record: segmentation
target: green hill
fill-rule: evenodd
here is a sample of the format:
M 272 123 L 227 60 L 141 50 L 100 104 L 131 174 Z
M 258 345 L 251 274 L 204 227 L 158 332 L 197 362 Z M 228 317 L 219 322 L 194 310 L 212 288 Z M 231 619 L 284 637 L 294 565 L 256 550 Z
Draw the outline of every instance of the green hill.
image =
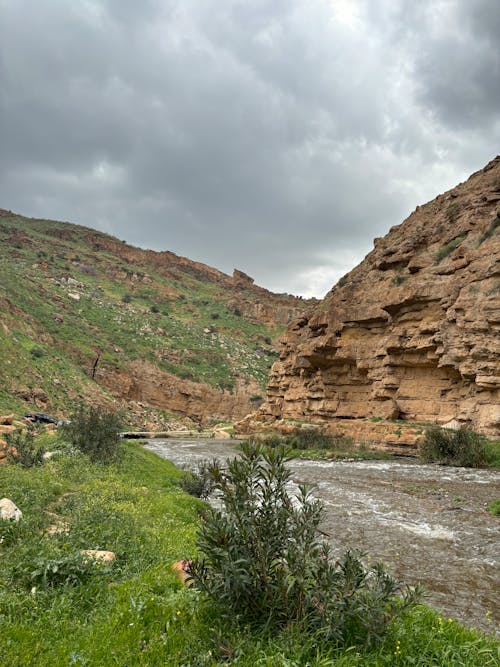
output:
M 67 223 L 28 218 L 0 210 L 0 412 L 38 409 L 65 417 L 78 399 L 127 408 L 130 424 L 160 426 L 172 413 L 202 422 L 239 418 L 254 408 L 263 395 L 268 373 L 276 354 L 276 341 L 288 322 L 314 302 L 287 295 L 277 295 L 255 285 L 252 279 L 237 270 L 231 277 L 215 269 L 168 252 L 155 252 L 132 247 L 117 239 L 91 229 Z

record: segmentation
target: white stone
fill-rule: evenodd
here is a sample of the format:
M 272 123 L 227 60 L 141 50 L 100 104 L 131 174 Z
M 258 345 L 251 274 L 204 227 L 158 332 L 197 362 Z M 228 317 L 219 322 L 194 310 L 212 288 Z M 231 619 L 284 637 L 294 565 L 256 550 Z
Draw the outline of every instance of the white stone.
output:
M 0 501 L 0 518 L 3 520 L 13 521 L 18 522 L 23 516 L 21 511 L 10 499 L 6 498 L 2 498 Z

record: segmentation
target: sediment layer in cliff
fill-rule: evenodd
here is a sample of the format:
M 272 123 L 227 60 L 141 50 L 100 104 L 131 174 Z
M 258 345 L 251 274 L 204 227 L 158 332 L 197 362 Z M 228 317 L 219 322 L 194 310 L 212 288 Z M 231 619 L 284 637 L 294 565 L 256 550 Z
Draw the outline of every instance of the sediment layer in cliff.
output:
M 452 420 L 487 434 L 499 435 L 500 420 L 500 156 L 455 188 L 416 210 L 400 225 L 392 228 L 386 236 L 375 240 L 375 246 L 362 263 L 338 282 L 311 315 L 298 318 L 289 327 L 283 339 L 280 358 L 272 368 L 267 391 L 267 400 L 260 410 L 260 418 L 328 422 L 340 419 L 396 419 L 414 422 L 435 422 L 444 424 Z

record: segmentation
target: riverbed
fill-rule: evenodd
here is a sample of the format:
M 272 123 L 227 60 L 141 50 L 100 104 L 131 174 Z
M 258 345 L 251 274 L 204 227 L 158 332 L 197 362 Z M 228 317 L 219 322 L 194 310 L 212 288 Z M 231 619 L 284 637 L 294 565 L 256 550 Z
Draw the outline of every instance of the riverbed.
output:
M 335 550 L 340 553 L 349 547 L 355 547 L 367 553 L 367 558 L 383 561 L 393 575 L 409 584 L 421 583 L 427 591 L 427 601 L 444 615 L 468 625 L 500 635 L 500 518 L 492 516 L 487 510 L 488 503 L 500 496 L 500 472 L 492 470 L 481 470 L 420 464 L 411 458 L 391 461 L 369 461 L 341 462 L 295 460 L 290 463 L 294 483 L 315 484 L 315 495 L 324 502 L 325 513 L 322 529 Z M 148 441 L 146 447 L 181 467 L 194 468 L 198 461 L 215 458 L 223 459 L 237 455 L 236 444 L 226 440 L 157 439 Z

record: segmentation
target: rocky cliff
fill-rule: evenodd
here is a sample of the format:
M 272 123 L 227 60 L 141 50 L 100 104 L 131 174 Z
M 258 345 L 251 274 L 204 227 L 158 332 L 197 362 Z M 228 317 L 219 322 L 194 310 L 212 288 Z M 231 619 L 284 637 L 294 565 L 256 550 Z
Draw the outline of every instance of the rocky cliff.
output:
M 318 307 L 293 322 L 284 336 L 280 358 L 272 367 L 265 405 L 261 408 L 260 417 L 268 420 L 289 419 L 322 422 L 367 418 L 374 422 L 383 419 L 446 423 L 453 420 L 487 434 L 498 435 L 500 424 L 500 156 L 455 188 L 416 210 L 400 225 L 392 228 L 385 237 L 375 239 L 375 246 L 362 263 L 338 282 Z

